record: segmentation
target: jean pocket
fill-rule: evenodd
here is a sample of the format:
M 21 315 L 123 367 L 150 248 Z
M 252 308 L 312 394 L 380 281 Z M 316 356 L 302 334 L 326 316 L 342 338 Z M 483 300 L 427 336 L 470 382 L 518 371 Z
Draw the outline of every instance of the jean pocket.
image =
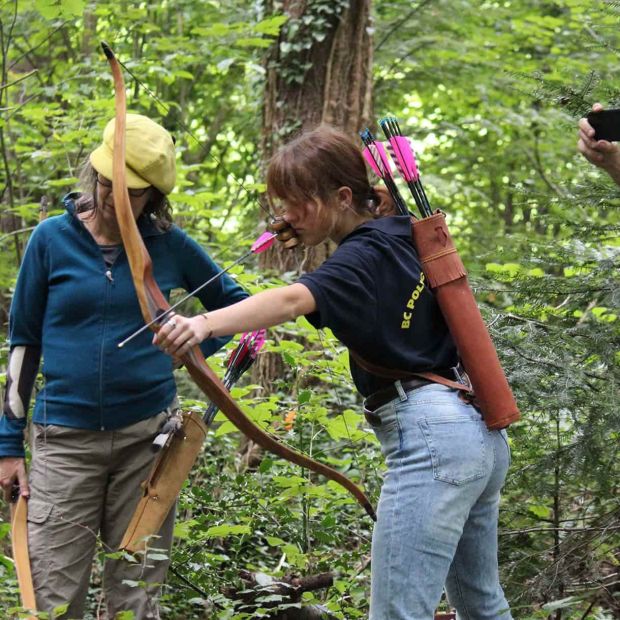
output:
M 483 424 L 463 415 L 438 418 L 422 418 L 418 423 L 424 436 L 431 457 L 434 479 L 455 485 L 461 485 L 482 478 L 485 474 L 485 464 L 486 460 Z

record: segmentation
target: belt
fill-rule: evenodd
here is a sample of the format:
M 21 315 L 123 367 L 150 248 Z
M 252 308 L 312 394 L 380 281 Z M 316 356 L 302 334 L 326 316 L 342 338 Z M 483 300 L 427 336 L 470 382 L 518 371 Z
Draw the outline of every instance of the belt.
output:
M 372 394 L 364 400 L 364 408 L 365 412 L 371 413 L 391 401 L 400 396 L 400 394 L 395 384 L 392 384 L 377 391 Z M 400 384 L 404 392 L 410 391 L 434 383 L 433 381 L 419 377 L 414 377 L 410 379 L 401 381 Z M 431 371 L 435 374 L 454 381 L 456 376 L 460 378 L 460 372 L 457 376 L 454 369 L 450 369 L 446 371 L 436 370 Z

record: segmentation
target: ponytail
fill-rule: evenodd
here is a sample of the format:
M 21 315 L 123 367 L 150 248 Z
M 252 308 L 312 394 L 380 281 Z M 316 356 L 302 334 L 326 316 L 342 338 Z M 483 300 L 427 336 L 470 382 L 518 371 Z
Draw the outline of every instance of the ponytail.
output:
M 369 201 L 370 209 L 374 219 L 397 214 L 396 206 L 387 188 L 381 185 L 374 186 L 371 186 L 369 192 Z

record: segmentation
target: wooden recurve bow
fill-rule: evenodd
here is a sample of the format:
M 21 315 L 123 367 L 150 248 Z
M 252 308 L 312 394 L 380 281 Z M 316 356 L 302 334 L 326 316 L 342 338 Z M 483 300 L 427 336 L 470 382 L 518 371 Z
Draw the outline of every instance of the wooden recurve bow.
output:
M 20 495 L 11 504 L 11 536 L 13 556 L 22 605 L 26 609 L 30 611 L 36 611 L 36 603 L 32 578 L 28 544 L 28 527 L 27 520 L 28 506 L 27 499 Z M 35 615 L 29 615 L 27 620 L 36 620 Z
M 109 46 L 102 42 L 102 47 L 110 65 L 114 81 L 115 95 L 115 123 L 113 161 L 113 197 L 116 216 L 124 247 L 129 263 L 142 314 L 147 324 L 169 307 L 168 302 L 156 283 L 152 273 L 152 262 L 138 229 L 131 207 L 126 181 L 125 157 L 126 92 L 120 64 Z M 336 482 L 349 491 L 372 518 L 376 519 L 374 510 L 369 500 L 359 487 L 341 473 L 284 445 L 255 424 L 239 407 L 221 381 L 205 361 L 197 345 L 181 358 L 191 377 L 208 398 L 238 429 L 261 447 L 293 463 L 311 470 Z M 160 327 L 155 322 L 150 328 L 156 332 Z

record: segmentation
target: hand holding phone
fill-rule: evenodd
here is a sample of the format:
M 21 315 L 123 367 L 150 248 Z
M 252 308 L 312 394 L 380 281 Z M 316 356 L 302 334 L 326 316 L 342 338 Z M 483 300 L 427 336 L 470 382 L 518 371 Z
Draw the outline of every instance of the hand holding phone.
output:
M 620 186 L 620 109 L 604 110 L 600 103 L 595 103 L 590 113 L 579 121 L 579 139 L 577 145 L 579 152 L 591 163 L 606 171 L 616 184 Z
M 595 131 L 594 140 L 605 140 L 611 142 L 615 142 L 620 141 L 620 109 L 611 109 L 607 110 L 593 111 L 586 116 L 589 123 Z

